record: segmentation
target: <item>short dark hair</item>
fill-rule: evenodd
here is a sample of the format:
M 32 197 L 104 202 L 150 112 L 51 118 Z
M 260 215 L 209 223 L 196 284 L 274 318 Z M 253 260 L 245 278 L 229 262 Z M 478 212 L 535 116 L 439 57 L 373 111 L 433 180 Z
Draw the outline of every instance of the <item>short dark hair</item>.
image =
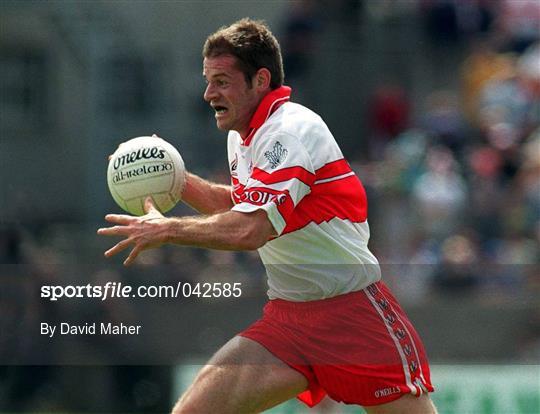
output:
M 244 74 L 248 85 L 257 71 L 262 68 L 269 69 L 271 76 L 270 88 L 275 89 L 283 85 L 284 77 L 282 58 L 279 43 L 264 21 L 256 21 L 248 18 L 244 18 L 228 26 L 223 26 L 207 38 L 203 48 L 203 57 L 208 58 L 223 55 L 231 55 L 237 58 L 238 67 Z

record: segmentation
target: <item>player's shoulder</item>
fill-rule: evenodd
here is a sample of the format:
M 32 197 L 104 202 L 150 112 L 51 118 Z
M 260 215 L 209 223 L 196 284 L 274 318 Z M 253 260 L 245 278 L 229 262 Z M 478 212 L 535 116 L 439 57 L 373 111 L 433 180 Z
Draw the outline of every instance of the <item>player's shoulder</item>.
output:
M 284 126 L 296 126 L 301 124 L 305 125 L 306 124 L 314 126 L 320 126 L 325 123 L 319 114 L 301 104 L 293 102 L 286 102 L 277 110 L 275 119 L 270 118 L 269 121 L 273 121 L 285 123 Z
M 282 148 L 289 153 L 303 154 L 310 159 L 310 163 L 320 167 L 330 161 L 342 158 L 343 156 L 335 139 L 322 118 L 315 112 L 298 103 L 286 102 L 275 111 L 261 127 L 254 137 L 252 146 L 254 153 L 265 153 L 269 151 L 274 151 L 274 148 Z
M 323 120 L 318 114 L 306 107 L 300 104 L 291 102 L 287 102 L 282 105 L 270 117 L 261 128 L 261 135 L 288 135 L 297 139 L 303 142 L 307 137 L 313 139 L 331 135 L 326 125 Z

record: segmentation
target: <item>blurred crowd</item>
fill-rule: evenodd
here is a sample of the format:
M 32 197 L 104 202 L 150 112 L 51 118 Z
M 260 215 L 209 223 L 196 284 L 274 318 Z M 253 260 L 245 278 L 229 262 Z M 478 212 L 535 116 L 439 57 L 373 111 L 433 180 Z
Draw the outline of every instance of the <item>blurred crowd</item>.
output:
M 433 43 L 444 45 L 466 39 L 467 55 L 455 72 L 460 88 L 433 91 L 427 95 L 414 116 L 414 104 L 407 99 L 408 91 L 396 84 L 384 84 L 374 90 L 368 110 L 370 151 L 367 159 L 356 159 L 355 166 L 372 194 L 372 207 L 380 211 L 373 226 L 386 232 L 375 247 L 382 263 L 425 264 L 425 272 L 415 272 L 420 283 L 399 283 L 398 289 L 409 292 L 416 300 L 418 284 L 444 294 L 480 293 L 483 300 L 493 300 L 500 296 L 513 297 L 516 293 L 534 295 L 539 292 L 540 282 L 537 266 L 540 256 L 540 4 L 534 1 L 463 2 L 425 1 L 420 4 L 427 34 Z

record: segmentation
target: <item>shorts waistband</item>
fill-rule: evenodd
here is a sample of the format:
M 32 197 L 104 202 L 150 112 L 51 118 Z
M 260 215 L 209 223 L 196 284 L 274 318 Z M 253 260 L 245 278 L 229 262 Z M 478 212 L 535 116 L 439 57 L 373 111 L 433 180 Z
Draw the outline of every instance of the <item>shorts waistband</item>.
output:
M 310 311 L 329 307 L 327 306 L 335 305 L 350 301 L 360 296 L 364 296 L 364 290 L 368 287 L 355 291 L 340 295 L 328 298 L 317 300 L 301 302 L 290 301 L 282 299 L 273 299 L 268 302 L 274 309 L 287 310 L 305 311 L 310 310 Z M 380 281 L 373 284 L 375 285 L 381 283 Z

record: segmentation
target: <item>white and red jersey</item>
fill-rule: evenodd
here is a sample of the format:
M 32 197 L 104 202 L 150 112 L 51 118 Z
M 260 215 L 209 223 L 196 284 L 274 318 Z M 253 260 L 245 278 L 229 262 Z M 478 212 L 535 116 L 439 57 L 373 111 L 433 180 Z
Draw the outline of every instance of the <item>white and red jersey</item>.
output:
M 248 212 L 263 208 L 278 235 L 258 250 L 267 272 L 270 299 L 279 298 L 292 301 L 306 301 L 323 299 L 362 289 L 380 279 L 380 270 L 377 260 L 368 248 L 369 228 L 367 221 L 367 201 L 363 186 L 344 158 L 333 136 L 320 116 L 303 106 L 289 101 L 290 88 L 284 86 L 271 92 L 263 99 L 251 121 L 249 135 L 243 139 L 237 131 L 230 131 L 228 138 L 228 153 L 232 185 L 233 211 Z

